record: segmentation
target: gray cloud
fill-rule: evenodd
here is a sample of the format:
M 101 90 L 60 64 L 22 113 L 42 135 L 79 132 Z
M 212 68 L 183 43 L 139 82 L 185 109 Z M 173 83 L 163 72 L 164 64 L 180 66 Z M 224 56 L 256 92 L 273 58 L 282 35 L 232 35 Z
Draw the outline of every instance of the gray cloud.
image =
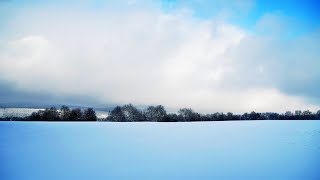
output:
M 36 93 L 32 92 L 27 92 L 22 89 L 17 89 L 14 84 L 2 80 L 0 83 L 0 107 L 48 107 L 52 105 L 66 105 L 77 106 L 100 107 L 104 107 L 112 105 L 112 102 L 101 104 L 97 104 L 96 100 L 92 99 L 91 97 L 85 96 L 73 96 L 53 95 L 47 92 Z

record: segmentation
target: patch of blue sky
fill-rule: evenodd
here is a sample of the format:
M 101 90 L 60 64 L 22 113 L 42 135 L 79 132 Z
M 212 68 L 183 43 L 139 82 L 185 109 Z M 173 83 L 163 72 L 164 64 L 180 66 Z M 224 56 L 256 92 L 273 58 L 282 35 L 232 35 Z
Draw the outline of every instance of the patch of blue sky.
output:
M 320 20 L 319 3 L 315 0 L 287 0 L 275 1 L 259 0 L 254 2 L 244 1 L 235 3 L 236 1 L 229 2 L 223 1 L 192 1 L 170 0 L 162 0 L 162 8 L 166 11 L 176 10 L 178 8 L 186 8 L 192 11 L 194 18 L 209 19 L 219 15 L 225 11 L 235 13 L 226 19 L 231 23 L 239 26 L 250 31 L 253 31 L 257 23 L 264 15 L 271 14 L 275 14 L 284 19 L 290 26 L 287 28 L 291 30 L 285 34 L 285 37 L 296 37 L 303 34 L 317 30 L 320 26 Z

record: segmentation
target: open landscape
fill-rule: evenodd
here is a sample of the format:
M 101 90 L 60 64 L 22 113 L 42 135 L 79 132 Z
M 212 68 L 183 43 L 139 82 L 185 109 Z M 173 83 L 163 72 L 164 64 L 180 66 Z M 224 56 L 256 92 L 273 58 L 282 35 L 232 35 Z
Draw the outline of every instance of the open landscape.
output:
M 0 180 L 320 180 L 320 0 L 67 0 L 0 0 Z

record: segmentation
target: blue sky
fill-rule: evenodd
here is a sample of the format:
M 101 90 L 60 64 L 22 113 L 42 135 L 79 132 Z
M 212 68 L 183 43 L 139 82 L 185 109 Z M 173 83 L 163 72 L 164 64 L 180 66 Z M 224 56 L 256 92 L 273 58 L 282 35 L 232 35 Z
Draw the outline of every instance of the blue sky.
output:
M 302 1 L 295 0 L 291 1 L 219 0 L 204 0 L 184 1 L 176 0 L 154 1 L 150 0 L 104 1 L 39 1 L 35 0 L 15 1 L 6 0 L 0 2 L 0 43 L 0 101 L 4 103 L 20 102 L 29 103 L 42 102 L 46 104 L 51 103 L 94 104 L 119 104 L 132 103 L 141 105 L 162 104 L 170 108 L 189 107 L 202 112 L 223 111 L 243 112 L 248 111 L 279 111 L 301 109 L 318 110 L 320 106 L 319 85 L 320 80 L 319 61 L 320 16 L 318 2 L 310 0 Z
M 229 19 L 232 23 L 234 23 L 249 30 L 253 29 L 256 23 L 260 18 L 266 14 L 271 13 L 276 13 L 287 18 L 291 21 L 294 21 L 300 25 L 302 25 L 298 28 L 292 29 L 290 30 L 295 34 L 299 34 L 311 31 L 319 27 L 319 23 L 320 15 L 319 10 L 320 4 L 315 0 L 287 0 L 273 1 L 263 0 L 253 1 L 249 0 L 237 1 L 213 1 L 207 0 L 199 1 L 195 1 L 163 0 L 162 3 L 164 9 L 168 10 L 177 8 L 186 7 L 192 10 L 194 14 L 194 16 L 199 18 L 208 19 L 216 16 L 222 9 L 226 9 L 232 11 L 237 11 L 237 13 Z

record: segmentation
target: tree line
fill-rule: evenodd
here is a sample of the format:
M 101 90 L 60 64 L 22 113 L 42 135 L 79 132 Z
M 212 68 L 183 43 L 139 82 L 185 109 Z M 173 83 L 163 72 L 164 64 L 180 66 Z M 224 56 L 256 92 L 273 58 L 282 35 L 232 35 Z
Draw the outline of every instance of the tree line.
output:
M 108 117 L 105 119 L 106 121 L 121 122 L 151 121 L 152 122 L 180 122 L 203 121 L 219 121 L 252 120 L 320 120 L 320 110 L 313 114 L 310 110 L 302 111 L 298 110 L 293 113 L 289 111 L 283 114 L 275 113 L 274 112 L 258 113 L 253 111 L 250 113 L 245 113 L 241 115 L 230 113 L 232 112 L 225 113 L 221 112 L 217 112 L 212 114 L 202 114 L 195 112 L 189 108 L 183 108 L 178 111 L 178 113 L 167 113 L 165 109 L 162 105 L 154 106 L 150 106 L 143 111 L 138 109 L 131 104 L 121 106 L 117 106 L 110 112 Z
M 123 122 L 181 122 L 204 121 L 226 121 L 249 120 L 320 120 L 320 110 L 315 113 L 308 110 L 304 111 L 298 110 L 294 112 L 288 111 L 282 114 L 271 112 L 260 113 L 252 111 L 251 113 L 238 114 L 218 112 L 211 114 L 201 114 L 196 112 L 189 108 L 183 108 L 178 111 L 178 113 L 167 113 L 163 105 L 150 106 L 143 110 L 137 108 L 131 104 L 121 106 L 117 106 L 111 111 L 109 113 L 108 117 L 103 119 L 98 119 L 93 108 L 89 108 L 82 110 L 79 108 L 71 109 L 67 106 L 63 106 L 58 110 L 57 108 L 53 107 L 33 113 L 30 116 L 22 118 L 16 117 L 0 118 L 3 121 L 9 120 L 14 121 L 47 121 L 100 121 Z
M 30 116 L 24 117 L 11 117 L 1 118 L 0 120 L 13 121 L 97 121 L 97 117 L 95 112 L 93 108 L 88 108 L 84 110 L 82 110 L 79 108 L 70 109 L 68 106 L 62 106 L 58 111 L 58 109 L 54 107 L 48 108 L 44 110 L 40 110 L 37 112 L 33 112 Z

